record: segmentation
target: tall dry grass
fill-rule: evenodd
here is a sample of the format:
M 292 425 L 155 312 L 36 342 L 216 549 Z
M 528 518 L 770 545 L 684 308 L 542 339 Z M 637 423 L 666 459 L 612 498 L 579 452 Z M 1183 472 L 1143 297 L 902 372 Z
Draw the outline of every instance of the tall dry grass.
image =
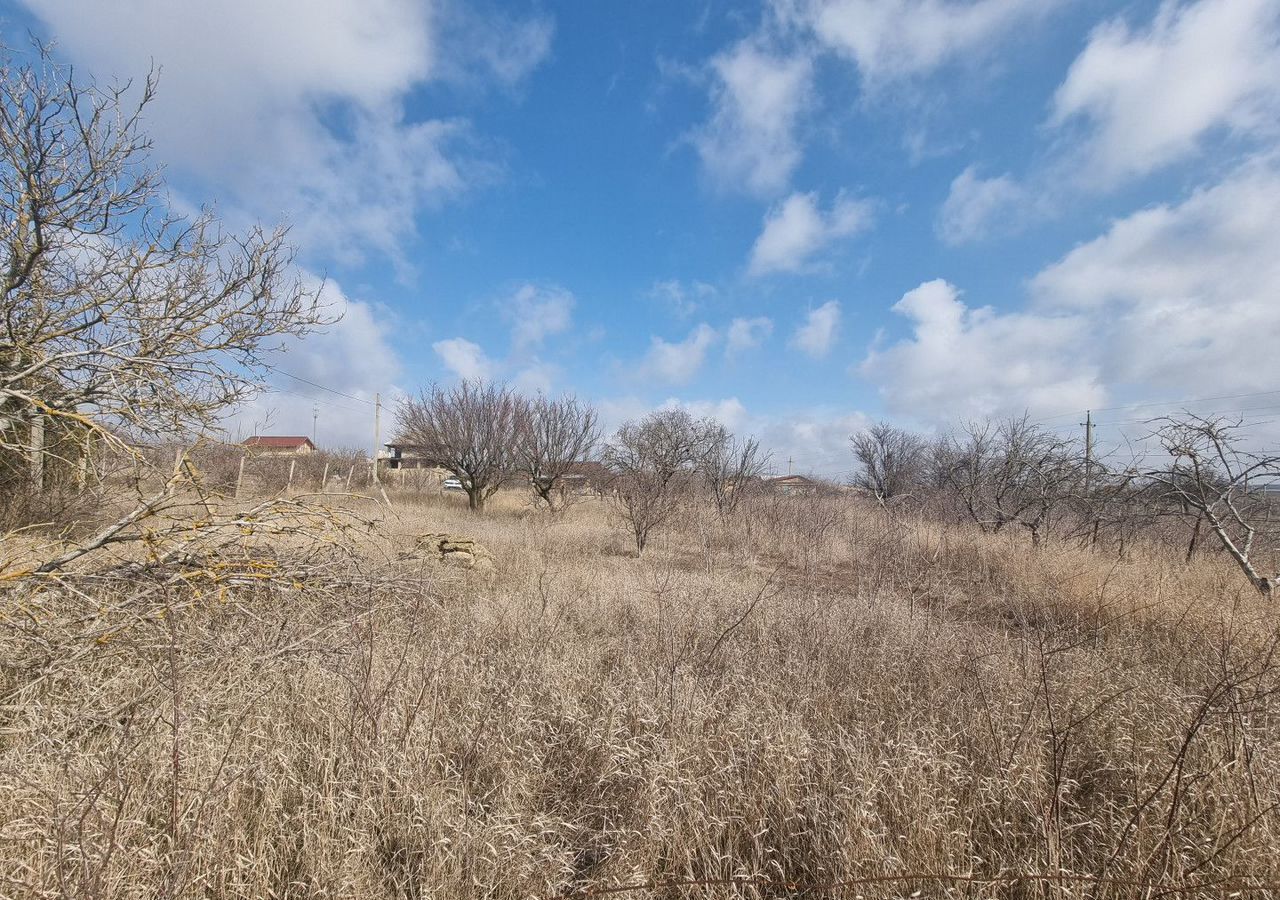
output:
M 863 885 L 844 896 L 1124 897 L 1168 895 L 1129 882 L 1200 885 L 1191 895 L 1222 896 L 1210 883 L 1227 875 L 1280 882 L 1280 725 L 1277 617 L 1212 556 L 1188 566 L 1174 554 L 1138 546 L 1121 559 L 1052 542 L 1036 552 L 1022 540 L 884 516 L 843 498 L 761 500 L 730 523 L 696 506 L 636 560 L 599 502 L 550 518 L 500 494 L 483 520 L 468 515 L 460 497 L 396 498 L 361 554 L 318 553 L 299 576 L 228 579 L 213 590 L 194 578 L 151 583 L 85 575 L 5 594 L 0 646 L 0 894 L 16 897 L 549 897 L 657 880 L 751 880 L 750 884 L 644 888 L 623 897 L 793 897 L 786 886 L 909 873 L 1080 875 L 1104 881 L 906 882 Z M 463 533 L 484 543 L 497 561 L 493 574 L 448 568 L 408 553 L 420 533 Z M 302 550 L 246 544 L 263 566 Z

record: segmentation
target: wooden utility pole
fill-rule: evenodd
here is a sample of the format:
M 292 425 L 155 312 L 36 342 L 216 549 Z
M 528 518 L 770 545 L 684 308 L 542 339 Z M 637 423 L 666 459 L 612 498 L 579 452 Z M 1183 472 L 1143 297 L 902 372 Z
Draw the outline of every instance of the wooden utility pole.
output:
M 1084 486 L 1086 495 L 1090 492 L 1092 477 L 1094 430 L 1094 426 L 1091 415 L 1091 410 L 1086 410 L 1086 420 L 1082 424 L 1085 429 L 1085 435 Z
M 317 446 L 318 405 L 313 405 L 313 423 L 312 444 Z
M 379 482 L 378 463 L 379 453 L 381 444 L 380 439 L 380 423 L 381 413 L 380 394 L 375 392 L 374 443 L 372 469 L 372 479 L 375 484 Z

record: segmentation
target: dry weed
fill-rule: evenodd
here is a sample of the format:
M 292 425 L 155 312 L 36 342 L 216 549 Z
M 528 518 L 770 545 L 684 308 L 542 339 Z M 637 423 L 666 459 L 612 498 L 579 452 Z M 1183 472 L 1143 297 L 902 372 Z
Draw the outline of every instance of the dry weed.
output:
M 1227 874 L 1280 881 L 1280 737 L 1277 621 L 1211 557 L 1189 565 L 1157 550 L 1134 549 L 1121 561 L 1070 546 L 1043 547 L 858 509 L 839 497 L 744 510 L 751 527 L 690 516 L 637 560 L 608 527 L 602 503 L 582 503 L 561 518 L 530 513 L 519 498 L 496 496 L 485 519 L 472 517 L 453 496 L 394 496 L 369 546 L 358 553 L 318 553 L 284 542 L 251 544 L 244 558 L 282 565 L 290 577 L 142 581 L 88 574 L 8 589 L 0 623 L 0 892 L 13 897 L 549 897 L 656 879 L 739 882 L 639 890 L 633 897 L 792 896 L 784 886 L 925 872 L 962 876 L 1025 873 L 1083 875 L 1104 881 L 913 882 L 862 886 L 862 896 L 1155 897 L 1127 882 L 1207 884 Z M 446 531 L 481 541 L 499 565 L 494 580 L 395 557 L 422 533 Z

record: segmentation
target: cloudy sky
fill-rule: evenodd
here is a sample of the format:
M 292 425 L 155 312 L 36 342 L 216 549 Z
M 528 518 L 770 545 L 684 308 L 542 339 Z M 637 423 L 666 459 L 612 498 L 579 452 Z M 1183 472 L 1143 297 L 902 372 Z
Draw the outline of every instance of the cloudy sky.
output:
M 932 429 L 957 418 L 1027 411 L 1065 433 L 1096 408 L 1101 441 L 1121 442 L 1169 400 L 1210 397 L 1196 409 L 1240 412 L 1265 432 L 1280 415 L 1280 9 L 1278 0 L 809 0 L 549 4 L 407 0 L 237 0 L 178 5 L 170 0 L 4 0 L 0 20 L 12 47 L 33 31 L 83 74 L 111 82 L 161 70 L 160 95 L 146 118 L 177 209 L 212 204 L 230 224 L 289 222 L 303 264 L 346 316 L 339 326 L 285 353 L 275 392 L 243 414 L 277 432 L 308 432 L 318 404 L 320 443 L 370 444 L 372 394 L 394 395 L 439 380 L 478 376 L 592 398 L 611 422 L 674 402 L 759 435 L 798 470 L 848 471 L 847 435 L 871 417 Z

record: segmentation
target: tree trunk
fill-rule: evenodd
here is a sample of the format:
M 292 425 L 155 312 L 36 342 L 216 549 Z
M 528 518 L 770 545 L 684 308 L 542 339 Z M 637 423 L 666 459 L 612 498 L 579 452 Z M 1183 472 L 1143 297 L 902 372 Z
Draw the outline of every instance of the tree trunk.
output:
M 467 491 L 469 504 L 469 509 L 478 512 L 483 512 L 484 508 L 485 500 L 483 493 L 479 490 L 472 488 Z
M 1196 550 L 1203 520 L 1203 515 L 1198 515 L 1194 525 L 1186 553 L 1185 558 L 1186 563 L 1191 563 Z
M 43 415 L 37 414 L 32 420 L 30 428 L 30 479 L 34 492 L 42 493 L 44 484 L 45 458 L 45 424 Z

